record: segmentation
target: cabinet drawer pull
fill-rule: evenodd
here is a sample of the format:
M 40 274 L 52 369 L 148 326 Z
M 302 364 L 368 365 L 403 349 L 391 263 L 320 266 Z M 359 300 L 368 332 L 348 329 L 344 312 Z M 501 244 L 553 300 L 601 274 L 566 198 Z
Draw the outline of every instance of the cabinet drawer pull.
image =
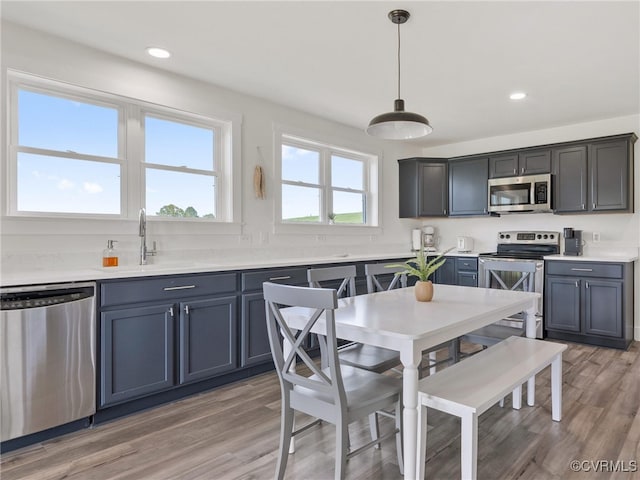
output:
M 268 279 L 271 281 L 280 280 L 286 280 L 291 279 L 291 276 L 280 276 L 276 277 L 272 277 Z
M 181 290 L 196 288 L 196 285 L 183 285 L 185 286 L 166 287 L 163 288 L 164 291 L 168 291 Z
M 590 268 L 571 268 L 572 271 L 576 271 L 591 272 L 594 270 Z

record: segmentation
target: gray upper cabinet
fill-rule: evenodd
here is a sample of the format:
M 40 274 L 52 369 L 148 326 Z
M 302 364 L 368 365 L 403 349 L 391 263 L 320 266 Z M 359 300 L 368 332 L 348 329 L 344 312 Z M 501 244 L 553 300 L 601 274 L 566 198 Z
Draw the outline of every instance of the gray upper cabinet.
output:
M 419 158 L 399 159 L 399 218 L 412 218 L 430 216 L 448 216 L 448 167 L 446 159 Z
M 449 165 L 449 216 L 460 216 L 483 215 L 488 214 L 487 204 L 488 200 L 488 157 L 478 157 L 455 160 L 450 160 Z
M 633 190 L 633 144 L 637 137 L 633 134 L 627 134 L 596 141 L 573 144 L 553 149 L 552 162 L 552 172 L 554 176 L 554 209 L 556 213 L 603 212 L 633 212 L 632 194 Z
M 593 143 L 589 145 L 589 164 L 591 199 L 591 210 L 596 211 L 614 210 L 619 211 L 632 211 L 632 200 L 629 193 L 632 189 L 633 173 L 633 166 L 629 159 L 629 151 L 632 144 L 627 140 L 616 140 L 616 141 Z
M 519 162 L 519 175 L 529 175 L 550 173 L 551 169 L 551 149 L 544 149 L 542 150 L 529 150 L 520 152 L 518 156 Z
M 492 178 L 509 177 L 518 175 L 519 170 L 518 157 L 518 152 L 499 155 L 493 155 L 489 157 L 489 177 Z
M 541 149 L 539 150 L 528 150 L 511 152 L 503 154 L 491 155 L 489 158 L 489 178 L 496 178 L 538 174 L 547 173 L 551 172 L 551 153 L 550 149 Z
M 586 211 L 588 203 L 587 193 L 588 177 L 587 154 L 587 147 L 584 145 L 576 145 L 568 147 L 553 149 L 553 159 L 552 164 L 553 182 L 552 189 L 553 191 L 554 209 L 556 213 L 573 212 L 579 212 Z

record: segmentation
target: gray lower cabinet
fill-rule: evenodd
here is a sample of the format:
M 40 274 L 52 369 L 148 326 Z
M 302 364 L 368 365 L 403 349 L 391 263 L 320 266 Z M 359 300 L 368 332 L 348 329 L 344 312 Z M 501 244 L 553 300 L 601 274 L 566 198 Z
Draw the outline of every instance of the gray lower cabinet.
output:
M 476 158 L 468 158 L 457 160 L 451 160 L 449 163 L 449 216 L 461 216 L 488 215 L 488 210 L 487 206 L 488 200 L 488 157 L 480 157 Z
M 195 381 L 219 375 L 237 369 L 237 320 L 236 273 L 222 273 L 218 274 L 186 275 L 107 281 L 100 283 L 100 386 L 99 407 L 106 407 L 174 388 Z
M 207 378 L 231 371 L 237 368 L 237 332 L 236 295 L 218 298 L 193 300 L 180 302 L 179 333 L 179 383 L 182 384 Z
M 626 349 L 632 340 L 633 316 L 633 263 L 616 263 L 549 261 L 546 266 L 546 276 L 544 293 L 545 317 L 545 330 L 548 337 L 597 345 Z
M 477 287 L 478 283 L 478 263 L 477 258 L 473 257 L 445 256 L 446 262 L 436 271 L 434 283 L 452 285 Z
M 241 346 L 240 359 L 242 367 L 259 364 L 272 361 L 267 329 L 265 305 L 262 289 L 262 284 L 267 281 L 292 285 L 307 286 L 307 268 L 284 268 L 280 269 L 261 270 L 242 273 L 241 287 L 242 291 L 241 309 Z
M 114 310 L 101 313 L 101 334 L 100 405 L 104 406 L 143 396 L 172 388 L 174 384 L 174 318 L 171 314 L 172 304 L 166 304 Z

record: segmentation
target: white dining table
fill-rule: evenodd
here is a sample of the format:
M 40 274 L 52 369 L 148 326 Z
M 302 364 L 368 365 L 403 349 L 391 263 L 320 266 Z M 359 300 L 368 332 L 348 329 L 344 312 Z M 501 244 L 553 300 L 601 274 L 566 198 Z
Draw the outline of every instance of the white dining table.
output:
M 403 370 L 403 427 L 404 449 L 404 479 L 416 479 L 417 440 L 418 394 L 418 369 L 423 351 L 519 312 L 525 312 L 526 337 L 536 338 L 536 313 L 539 297 L 538 293 L 443 285 L 437 284 L 432 302 L 416 302 L 412 287 L 340 299 L 335 315 L 336 333 L 339 338 L 386 348 L 399 352 Z M 302 329 L 308 317 L 307 309 L 292 307 L 281 310 L 285 319 L 292 328 Z M 534 402 L 534 378 L 528 380 L 527 403 L 532 406 Z M 312 332 L 323 334 L 325 329 L 324 320 L 320 318 Z

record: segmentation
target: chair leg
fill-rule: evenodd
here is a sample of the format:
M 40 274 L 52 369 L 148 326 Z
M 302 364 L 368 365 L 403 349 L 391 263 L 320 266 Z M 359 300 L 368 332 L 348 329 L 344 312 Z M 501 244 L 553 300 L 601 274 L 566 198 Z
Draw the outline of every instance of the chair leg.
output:
M 378 417 L 377 413 L 373 413 L 369 415 L 369 424 L 370 428 L 371 438 L 373 440 L 379 439 L 380 436 L 379 431 Z M 379 449 L 381 446 L 380 442 L 375 445 L 375 449 Z
M 348 449 L 348 425 L 344 417 L 340 417 L 336 424 L 336 447 L 335 470 L 335 480 L 344 480 L 346 468 Z
M 458 363 L 460 359 L 460 338 L 457 338 L 451 342 L 449 349 L 449 353 L 452 363 Z
M 283 479 L 287 463 L 292 435 L 294 416 L 294 410 L 290 408 L 288 397 L 283 394 L 281 414 L 281 424 L 280 447 L 276 470 L 276 478 L 279 480 Z
M 461 417 L 461 478 L 467 480 L 477 480 L 477 439 L 478 431 L 477 414 L 470 412 L 465 412 Z
M 426 452 L 427 422 L 427 407 L 420 403 L 418 411 L 418 423 L 419 433 L 417 441 L 417 449 L 418 454 L 417 456 L 416 475 L 418 479 L 424 479 L 425 472 Z
M 402 419 L 403 419 L 402 410 L 403 405 L 401 397 L 396 405 L 395 418 L 395 426 L 397 430 L 396 437 L 396 445 L 398 464 L 401 475 L 404 475 L 403 438 Z
M 437 352 L 433 351 L 431 352 L 429 352 L 428 356 L 430 364 L 433 363 L 435 363 L 437 360 Z M 436 368 L 435 366 L 431 366 L 429 370 L 430 375 L 432 375 L 436 373 Z

